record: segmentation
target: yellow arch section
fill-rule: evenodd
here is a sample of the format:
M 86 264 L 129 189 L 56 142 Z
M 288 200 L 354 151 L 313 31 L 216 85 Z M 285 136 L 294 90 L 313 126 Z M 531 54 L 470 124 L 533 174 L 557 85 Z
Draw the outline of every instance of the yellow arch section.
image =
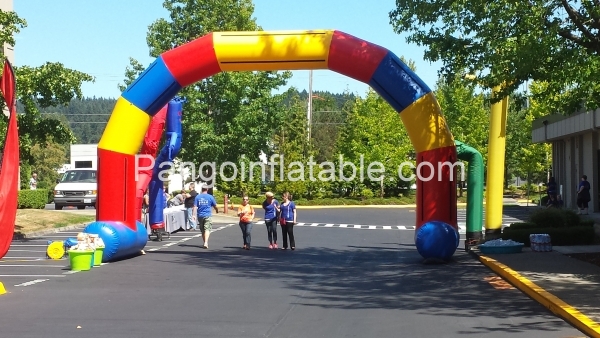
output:
M 293 70 L 328 69 L 328 58 L 330 46 L 334 30 L 315 30 L 313 31 L 280 31 L 258 32 L 226 32 L 214 33 L 213 40 L 216 56 L 222 71 L 271 71 L 284 69 Z

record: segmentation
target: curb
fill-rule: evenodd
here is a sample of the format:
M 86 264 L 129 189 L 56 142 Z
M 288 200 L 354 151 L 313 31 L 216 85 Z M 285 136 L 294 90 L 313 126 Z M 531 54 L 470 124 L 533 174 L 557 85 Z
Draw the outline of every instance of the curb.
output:
M 473 252 L 483 264 L 533 299 L 548 309 L 556 315 L 562 318 L 570 324 L 591 337 L 600 337 L 600 325 L 589 318 L 576 309 L 532 282 L 507 266 L 489 257 Z
M 16 234 L 13 236 L 13 240 L 22 240 L 22 239 L 38 237 L 46 235 L 60 232 L 64 231 L 73 230 L 81 227 L 87 225 L 87 223 L 81 223 L 83 224 L 74 225 L 63 227 L 38 231 L 29 233 L 21 234 Z

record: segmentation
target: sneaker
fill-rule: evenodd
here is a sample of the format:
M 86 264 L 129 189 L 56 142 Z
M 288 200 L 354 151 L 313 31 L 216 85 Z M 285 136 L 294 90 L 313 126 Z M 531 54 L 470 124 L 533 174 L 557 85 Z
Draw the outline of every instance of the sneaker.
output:
M 203 248 L 208 249 L 208 244 L 206 243 L 204 243 Z
M 291 247 L 291 250 L 295 250 L 295 247 Z
M 272 244 L 271 243 L 268 247 L 269 249 L 273 249 L 274 248 Z
M 286 249 L 288 248 L 285 247 L 281 248 L 281 250 L 288 250 Z
M 278 249 L 278 247 L 277 243 L 274 243 L 273 245 L 273 249 Z

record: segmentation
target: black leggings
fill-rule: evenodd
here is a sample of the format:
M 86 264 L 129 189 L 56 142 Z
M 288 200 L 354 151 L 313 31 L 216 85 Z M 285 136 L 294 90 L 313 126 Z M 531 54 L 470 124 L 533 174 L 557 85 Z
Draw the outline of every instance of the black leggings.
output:
M 282 228 L 283 244 L 283 248 L 288 248 L 288 235 L 289 237 L 289 243 L 291 248 L 295 248 L 295 242 L 293 230 L 294 223 L 287 221 L 286 220 L 286 224 L 281 226 Z
M 273 244 L 277 242 L 277 218 L 273 218 L 273 219 L 265 221 L 266 227 L 267 227 L 268 237 L 270 244 Z
M 577 204 L 580 209 L 583 209 L 588 208 L 588 203 L 589 203 L 588 199 L 584 198 L 579 198 L 578 196 L 577 200 Z

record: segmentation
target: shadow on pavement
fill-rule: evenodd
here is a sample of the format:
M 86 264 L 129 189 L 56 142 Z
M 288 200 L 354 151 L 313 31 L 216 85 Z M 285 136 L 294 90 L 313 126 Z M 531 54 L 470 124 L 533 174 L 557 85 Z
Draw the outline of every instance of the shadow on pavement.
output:
M 558 331 L 564 328 L 564 323 L 549 312 L 544 316 L 542 307 L 528 298 L 516 289 L 498 290 L 482 279 L 482 274 L 495 275 L 463 251 L 457 251 L 452 262 L 442 265 L 423 265 L 421 257 L 414 248 L 399 247 L 395 248 L 350 246 L 343 250 L 323 248 L 304 248 L 294 251 L 274 251 L 259 247 L 248 251 L 237 248 L 228 247 L 215 250 L 203 250 L 194 245 L 180 244 L 181 248 L 189 247 L 191 251 L 172 250 L 166 249 L 156 253 L 153 259 L 166 263 L 183 265 L 188 269 L 195 267 L 211 270 L 230 277 L 260 280 L 282 279 L 287 287 L 297 290 L 296 304 L 312 307 L 347 309 L 386 309 L 411 311 L 422 314 L 453 316 L 461 319 L 482 317 L 505 318 L 504 325 L 496 327 L 472 326 L 459 333 L 468 334 L 499 332 L 506 334 L 535 330 L 542 332 Z M 185 258 L 163 257 L 159 255 L 183 255 Z M 491 298 L 477 298 L 473 295 L 489 295 Z

